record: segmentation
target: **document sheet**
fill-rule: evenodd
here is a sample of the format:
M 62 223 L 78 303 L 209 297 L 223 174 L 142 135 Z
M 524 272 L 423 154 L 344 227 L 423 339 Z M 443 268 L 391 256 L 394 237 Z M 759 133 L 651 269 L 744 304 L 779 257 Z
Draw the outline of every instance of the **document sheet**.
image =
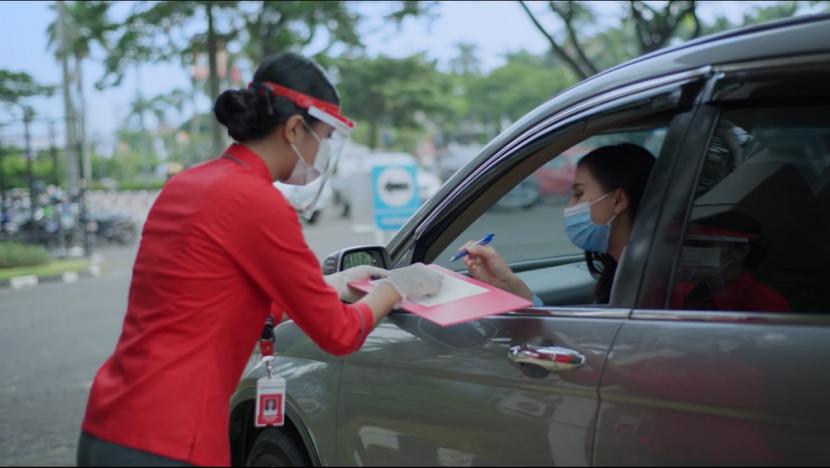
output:
M 442 271 L 438 271 L 444 278 L 440 293 L 434 296 L 427 296 L 411 297 L 407 300 L 426 307 L 432 307 L 465 298 L 481 294 L 488 293 L 487 289 L 447 274 Z M 380 280 L 370 281 L 371 284 L 376 285 Z

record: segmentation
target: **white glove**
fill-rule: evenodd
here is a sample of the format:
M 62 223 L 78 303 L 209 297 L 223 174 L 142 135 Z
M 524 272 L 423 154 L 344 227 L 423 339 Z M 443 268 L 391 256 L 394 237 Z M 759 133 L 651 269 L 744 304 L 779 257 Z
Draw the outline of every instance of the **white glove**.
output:
M 400 295 L 403 301 L 410 297 L 429 296 L 437 294 L 440 290 L 444 278 L 443 275 L 429 268 L 422 263 L 417 263 L 412 265 L 391 271 L 387 277 L 381 281 L 390 284 Z
M 341 301 L 354 302 L 360 299 L 364 293 L 360 292 L 356 292 L 349 287 L 347 283 L 361 281 L 372 277 L 381 278 L 386 278 L 390 273 L 384 269 L 367 265 L 361 265 L 333 274 L 324 276 L 324 280 L 337 291 Z

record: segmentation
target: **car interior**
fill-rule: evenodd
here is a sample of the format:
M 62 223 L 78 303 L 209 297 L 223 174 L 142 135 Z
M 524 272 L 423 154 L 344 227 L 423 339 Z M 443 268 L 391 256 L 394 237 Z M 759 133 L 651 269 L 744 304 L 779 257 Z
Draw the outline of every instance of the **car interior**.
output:
M 759 223 L 764 244 L 764 259 L 755 267 L 746 269 L 758 280 L 781 293 L 789 302 L 793 311 L 805 312 L 826 310 L 830 304 L 825 289 L 830 276 L 830 246 L 827 241 L 830 237 L 830 182 L 830 120 L 825 112 L 805 112 L 803 108 L 783 107 L 760 113 L 755 109 L 726 111 L 715 137 L 724 138 L 724 146 L 729 149 L 718 156 L 715 142 L 711 146 L 691 215 L 691 221 L 729 211 L 738 212 L 752 217 Z
M 493 244 L 505 258 L 513 270 L 543 302 L 547 306 L 593 306 L 595 281 L 588 271 L 583 252 L 572 244 L 565 234 L 562 222 L 564 208 L 571 195 L 549 197 L 535 207 L 518 207 L 507 213 L 497 206 L 498 201 L 524 180 L 534 177 L 534 171 L 563 154 L 568 153 L 574 163 L 591 149 L 605 145 L 629 142 L 646 147 L 658 158 L 669 123 L 675 114 L 668 112 L 656 114 L 597 132 L 588 133 L 581 128 L 579 133 L 550 136 L 542 143 L 525 152 L 518 152 L 509 159 L 510 167 L 502 171 L 500 176 L 471 196 L 461 211 L 440 225 L 442 229 L 425 253 L 423 261 L 436 263 L 459 272 L 468 273 L 462 262 L 449 263 L 448 258 L 467 241 L 480 239 L 486 231 L 497 234 Z M 516 238 L 516 247 L 509 245 L 512 238 Z

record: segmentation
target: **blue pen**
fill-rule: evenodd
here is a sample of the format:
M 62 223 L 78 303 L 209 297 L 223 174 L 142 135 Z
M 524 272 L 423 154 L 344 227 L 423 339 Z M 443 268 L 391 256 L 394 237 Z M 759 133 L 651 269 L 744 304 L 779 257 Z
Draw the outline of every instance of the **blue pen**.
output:
M 481 239 L 472 245 L 487 245 L 492 241 L 494 237 L 494 233 L 490 233 L 485 236 Z M 450 261 L 453 262 L 467 255 L 468 253 L 466 249 L 465 249 L 455 254 L 451 257 Z

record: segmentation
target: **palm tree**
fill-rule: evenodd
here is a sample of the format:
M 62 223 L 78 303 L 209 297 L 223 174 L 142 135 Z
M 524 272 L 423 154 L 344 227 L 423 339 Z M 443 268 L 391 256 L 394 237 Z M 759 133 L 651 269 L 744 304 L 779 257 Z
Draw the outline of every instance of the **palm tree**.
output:
M 65 48 L 61 46 L 59 22 L 59 16 L 47 28 L 48 43 L 47 48 L 55 50 L 55 56 L 62 59 L 65 53 L 73 62 L 73 72 L 72 76 L 75 86 L 75 91 L 78 101 L 76 128 L 76 134 L 83 147 L 83 154 L 89 155 L 88 142 L 86 136 L 86 104 L 83 75 L 83 63 L 90 55 L 93 45 L 97 44 L 108 50 L 107 34 L 118 27 L 109 20 L 108 13 L 111 5 L 111 1 L 76 1 L 64 5 L 66 13 L 66 30 L 68 38 Z M 84 173 L 90 176 L 89 157 L 84 159 Z M 54 11 L 58 6 L 54 3 L 51 7 Z
M 453 71 L 454 72 L 462 75 L 477 74 L 480 70 L 480 61 L 477 55 L 477 46 L 472 43 L 466 43 L 462 42 L 456 44 L 456 47 L 458 55 L 450 61 L 450 65 Z

